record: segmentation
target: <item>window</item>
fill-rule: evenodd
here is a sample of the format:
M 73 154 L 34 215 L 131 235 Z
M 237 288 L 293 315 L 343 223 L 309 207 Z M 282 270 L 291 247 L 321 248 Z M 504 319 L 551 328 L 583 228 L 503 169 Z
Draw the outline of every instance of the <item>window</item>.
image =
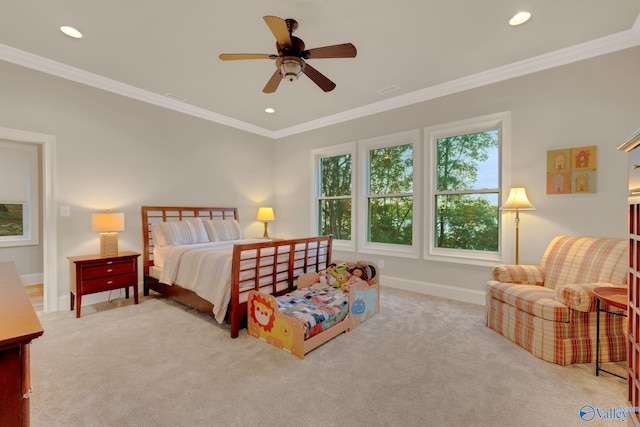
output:
M 496 159 L 498 158 L 499 132 L 496 128 L 483 132 L 439 138 L 435 140 L 436 163 L 435 215 L 434 246 L 440 248 L 475 250 L 498 252 L 498 211 L 499 177 Z
M 424 140 L 421 144 L 421 130 L 412 130 L 331 147 L 314 150 L 314 233 L 335 235 L 334 246 L 363 253 L 491 266 L 503 261 L 502 254 L 509 253 L 510 227 L 504 227 L 499 207 L 509 183 L 508 170 L 510 127 L 510 112 L 505 112 L 424 129 Z
M 364 195 L 360 202 L 363 207 L 360 222 L 363 227 L 360 238 L 361 246 L 364 252 L 373 252 L 383 254 L 417 256 L 419 248 L 418 233 L 419 224 L 415 220 L 415 203 L 416 185 L 415 166 L 416 152 L 419 148 L 419 131 L 415 130 L 361 141 L 360 158 L 363 163 L 363 175 L 365 179 Z
M 0 238 L 4 237 L 23 236 L 25 227 L 24 220 L 23 204 L 0 203 Z
M 425 242 L 430 242 L 428 250 L 425 254 L 426 258 L 450 257 L 449 259 L 499 260 L 501 251 L 501 226 L 499 204 L 501 197 L 501 152 L 504 148 L 508 124 L 508 115 L 500 114 L 426 130 L 425 134 L 428 139 L 431 159 L 431 189 L 425 209 L 428 214 L 429 234 L 425 236 Z
M 412 245 L 413 203 L 413 144 L 404 144 L 395 146 L 369 150 L 369 171 L 368 218 L 367 242 L 390 243 L 408 245 Z
M 37 161 L 37 147 L 31 144 L 0 141 L 0 247 L 31 245 L 39 244 L 38 222 L 38 176 Z
M 354 220 L 353 183 L 354 168 L 353 161 L 353 144 L 346 144 L 340 146 L 314 151 L 314 169 L 316 173 L 315 185 L 317 186 L 314 192 L 316 196 L 315 210 L 317 221 L 315 232 L 319 235 L 326 235 L 330 234 L 334 236 L 334 246 L 353 249 Z

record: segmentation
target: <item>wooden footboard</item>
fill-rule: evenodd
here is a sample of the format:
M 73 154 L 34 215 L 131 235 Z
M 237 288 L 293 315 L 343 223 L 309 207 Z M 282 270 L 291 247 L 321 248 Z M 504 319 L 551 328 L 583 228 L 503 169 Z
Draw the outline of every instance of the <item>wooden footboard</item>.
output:
M 273 242 L 267 240 L 257 243 L 238 244 L 234 246 L 232 258 L 231 297 L 227 311 L 226 318 L 231 326 L 230 334 L 233 339 L 237 337 L 241 326 L 246 320 L 248 294 L 250 290 L 258 290 L 264 293 L 277 295 L 288 292 L 296 286 L 297 278 L 304 273 L 319 271 L 327 268 L 331 261 L 332 236 L 322 236 Z M 153 242 L 150 227 L 154 222 L 179 221 L 190 218 L 215 219 L 238 219 L 237 208 L 211 207 L 186 207 L 142 206 L 144 295 L 148 295 L 151 290 L 208 314 L 212 315 L 213 307 L 212 303 L 198 296 L 194 292 L 176 285 L 169 285 L 161 283 L 150 275 L 150 267 L 154 266 L 153 255 Z
M 298 276 L 310 272 L 316 272 L 327 268 L 331 261 L 332 236 L 326 236 L 278 241 L 268 241 L 257 243 L 238 244 L 234 246 L 232 265 L 232 276 L 231 303 L 228 312 L 229 321 L 231 325 L 231 334 L 234 338 L 238 336 L 239 326 L 247 317 L 247 301 L 249 292 L 253 290 L 268 294 L 279 295 L 289 292 L 295 288 Z

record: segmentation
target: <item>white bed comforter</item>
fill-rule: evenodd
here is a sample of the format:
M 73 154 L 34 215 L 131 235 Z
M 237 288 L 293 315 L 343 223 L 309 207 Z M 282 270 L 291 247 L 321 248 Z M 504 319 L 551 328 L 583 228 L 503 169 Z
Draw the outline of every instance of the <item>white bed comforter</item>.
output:
M 184 288 L 191 290 L 214 305 L 213 315 L 219 323 L 223 323 L 229 303 L 231 294 L 231 277 L 233 245 L 243 243 L 259 242 L 263 240 L 255 239 L 250 240 L 214 242 L 171 247 L 164 247 L 164 260 L 159 281 L 170 285 L 177 284 Z

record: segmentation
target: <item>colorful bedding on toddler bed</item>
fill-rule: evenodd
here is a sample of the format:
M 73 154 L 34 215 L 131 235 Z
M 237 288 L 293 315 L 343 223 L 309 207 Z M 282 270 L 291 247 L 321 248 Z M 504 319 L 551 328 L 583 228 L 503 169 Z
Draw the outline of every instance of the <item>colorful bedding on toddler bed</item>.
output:
M 276 298 L 279 310 L 284 314 L 294 317 L 300 321 L 304 328 L 304 334 L 305 340 L 333 326 L 344 319 L 347 315 L 349 310 L 349 298 L 348 294 L 340 289 L 318 283 L 318 284 L 300 289 L 294 291 Z
M 299 358 L 304 358 L 305 354 L 344 332 L 348 332 L 357 327 L 379 312 L 379 299 L 380 291 L 376 265 L 372 263 L 361 261 L 357 263 L 337 263 L 318 273 L 311 272 L 299 276 L 296 290 L 277 297 L 254 290 L 249 291 L 247 303 L 247 330 L 250 335 L 263 340 L 276 347 L 287 350 Z M 353 273 L 348 269 L 351 264 Z

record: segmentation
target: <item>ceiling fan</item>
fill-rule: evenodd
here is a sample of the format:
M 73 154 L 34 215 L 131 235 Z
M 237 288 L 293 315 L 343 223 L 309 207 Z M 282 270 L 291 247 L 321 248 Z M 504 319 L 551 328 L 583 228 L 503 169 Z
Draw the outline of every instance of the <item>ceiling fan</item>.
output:
M 326 93 L 336 88 L 336 84 L 307 63 L 305 60 L 325 58 L 354 58 L 357 53 L 356 47 L 350 43 L 334 45 L 305 50 L 305 45 L 302 40 L 292 35 L 299 25 L 295 19 L 284 19 L 273 16 L 264 16 L 264 20 L 276 39 L 277 54 L 245 54 L 235 53 L 218 55 L 220 60 L 274 59 L 277 68 L 263 89 L 264 93 L 274 93 L 279 85 L 281 80 L 296 81 L 301 73 L 306 75 Z

